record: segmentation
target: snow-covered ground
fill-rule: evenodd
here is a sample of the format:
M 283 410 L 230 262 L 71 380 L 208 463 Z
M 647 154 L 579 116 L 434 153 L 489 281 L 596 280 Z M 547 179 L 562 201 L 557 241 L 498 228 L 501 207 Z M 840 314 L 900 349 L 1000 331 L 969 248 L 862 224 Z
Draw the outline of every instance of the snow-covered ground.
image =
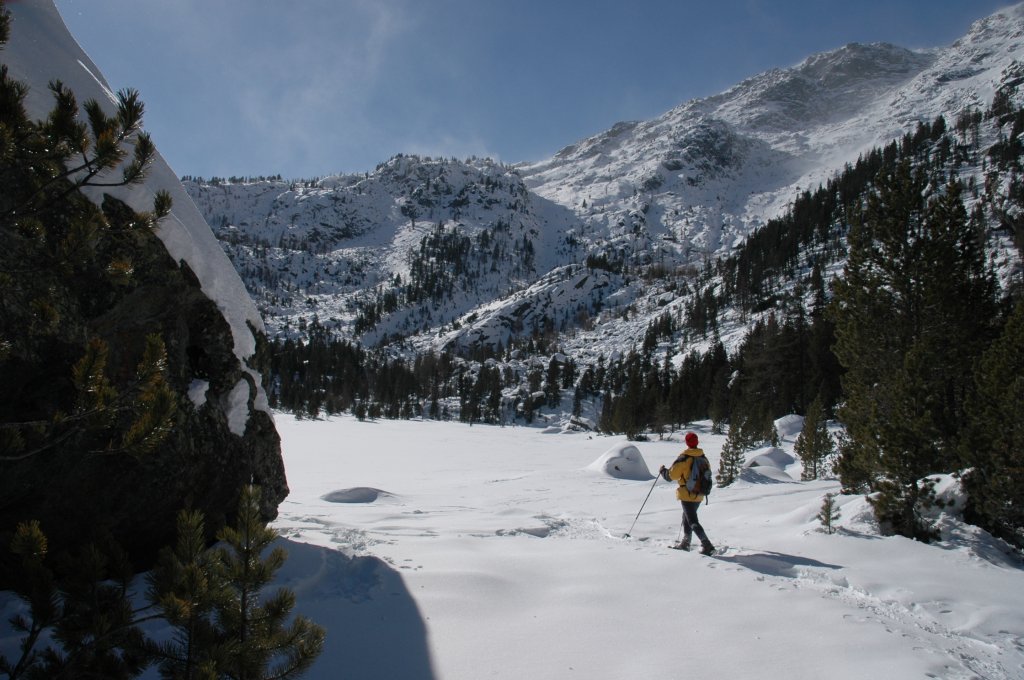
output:
M 289 556 L 275 583 L 295 590 L 298 611 L 326 628 L 325 650 L 306 677 L 316 680 L 479 680 L 483 678 L 616 680 L 703 677 L 742 679 L 832 680 L 925 678 L 1007 680 L 1024 678 L 1024 563 L 1002 543 L 948 514 L 937 518 L 944 539 L 931 545 L 879 534 L 863 497 L 840 497 L 839 532 L 828 535 L 816 519 L 825 494 L 839 490 L 835 481 L 800 482 L 792 451 L 799 418 L 779 420 L 782 446 L 752 452 L 739 482 L 716 490 L 699 514 L 719 553 L 711 557 L 670 549 L 679 537 L 681 514 L 673 486 L 651 474 L 683 449 L 680 440 L 639 442 L 550 428 L 505 428 L 427 421 L 300 420 L 278 414 L 291 491 L 275 523 Z M 0 593 L 0 653 L 15 654 L 19 637 L 5 623 L 22 608 L 10 593 Z M 715 468 L 725 439 L 700 422 L 693 427 Z M 944 476 L 936 488 L 948 500 L 957 498 L 955 481 Z
M 290 555 L 279 580 L 297 591 L 300 611 L 327 628 L 327 647 L 308 677 L 477 679 L 481 678 L 596 679 L 705 677 L 814 679 L 907 678 L 1024 678 L 1024 569 L 997 540 L 948 516 L 940 519 L 944 540 L 931 545 L 879 535 L 863 497 L 840 497 L 840 531 L 828 536 L 816 519 L 824 494 L 839 490 L 835 481 L 799 482 L 799 464 L 790 462 L 798 422 L 782 421 L 782 449 L 751 453 L 761 463 L 731 487 L 716 489 L 701 510 L 702 523 L 722 552 L 712 558 L 671 549 L 679 534 L 681 514 L 672 486 L 651 474 L 683 449 L 679 440 L 634 443 L 643 459 L 608 461 L 624 439 L 533 428 L 504 428 L 435 422 L 331 420 L 302 422 L 281 414 L 278 419 L 291 490 L 276 522 Z M 715 468 L 725 437 L 710 434 L 706 422 L 694 427 Z M 629 531 L 649 491 L 649 501 Z

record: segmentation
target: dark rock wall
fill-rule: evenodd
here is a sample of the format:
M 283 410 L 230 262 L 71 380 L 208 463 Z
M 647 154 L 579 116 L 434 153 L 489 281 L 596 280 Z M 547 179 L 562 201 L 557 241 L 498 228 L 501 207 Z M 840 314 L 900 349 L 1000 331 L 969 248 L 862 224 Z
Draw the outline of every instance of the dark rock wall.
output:
M 253 483 L 262 486 L 264 515 L 271 520 L 288 491 L 278 437 L 270 414 L 254 408 L 257 387 L 234 353 L 231 329 L 213 301 L 204 294 L 188 266 L 171 259 L 162 243 L 150 230 L 124 227 L 135 215 L 120 201 L 107 197 L 102 208 L 114 237 L 102 240 L 97 250 L 97 263 L 117 252 L 130 252 L 136 267 L 130 283 L 113 283 L 89 268 L 49 283 L 63 315 L 58 337 L 6 361 L 0 409 L 17 410 L 23 420 L 51 417 L 53 412 L 68 408 L 71 368 L 83 353 L 89 338 L 98 337 L 109 345 L 107 374 L 115 386 L 131 383 L 150 333 L 159 333 L 167 350 L 167 379 L 176 394 L 177 410 L 172 431 L 155 450 L 141 456 L 99 453 L 56 447 L 20 461 L 0 462 L 0 548 L 6 548 L 17 521 L 39 519 L 54 549 L 69 549 L 108 531 L 144 568 L 159 547 L 173 542 L 176 513 L 186 507 L 204 511 L 211 536 L 234 512 L 242 485 Z M 243 437 L 230 432 L 226 410 L 228 396 L 241 380 L 249 386 L 249 415 Z M 196 380 L 209 382 L 206 400 L 197 408 L 187 393 Z

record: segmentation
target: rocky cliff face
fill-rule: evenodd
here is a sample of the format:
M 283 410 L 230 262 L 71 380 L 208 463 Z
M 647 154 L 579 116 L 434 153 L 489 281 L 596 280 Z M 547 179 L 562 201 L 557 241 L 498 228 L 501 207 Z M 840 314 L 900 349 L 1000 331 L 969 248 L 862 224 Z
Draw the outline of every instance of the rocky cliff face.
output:
M 262 323 L 238 276 L 167 164 L 157 155 L 144 182 L 127 187 L 98 189 L 68 197 L 71 206 L 41 220 L 44 237 L 32 236 L 11 210 L 4 213 L 2 268 L 8 289 L 0 313 L 0 413 L 8 450 L 0 451 L 0 535 L 10 531 L 21 520 L 38 519 L 54 547 L 64 548 L 102 533 L 111 533 L 142 564 L 161 546 L 173 541 L 177 511 L 187 507 L 204 511 L 211 533 L 234 512 L 242 485 L 253 483 L 262 486 L 263 514 L 270 520 L 288 491 L 279 443 L 256 365 Z M 79 427 L 73 374 L 91 342 L 100 341 L 108 348 L 105 374 L 115 392 L 129 394 L 139 382 L 138 367 L 150 335 L 158 336 L 166 349 L 165 380 L 173 392 L 174 416 L 168 434 L 155 449 L 138 456 L 97 449 L 95 437 L 62 435 Z M 71 37 L 50 0 L 35 0 L 7 6 L 12 14 L 11 39 L 0 54 L 12 77 L 31 88 L 24 104 L 29 119 L 42 120 L 53 105 L 46 83 L 59 78 L 76 94 L 79 104 L 94 98 L 110 112 L 113 98 L 99 73 Z M 76 222 L 77 215 L 96 232 L 80 242 L 89 246 L 39 264 L 28 259 L 46 250 L 39 244 Z M 169 191 L 175 206 L 154 230 L 142 227 L 136 211 L 150 208 L 155 191 Z M 124 429 L 124 409 L 114 408 L 106 430 Z M 44 303 L 52 323 L 40 331 L 38 307 Z M 8 200 L 17 205 L 16 185 L 8 182 Z
M 278 437 L 269 413 L 253 409 L 240 435 L 231 430 L 232 394 L 243 384 L 247 395 L 256 393 L 250 377 L 233 353 L 230 328 L 213 302 L 203 292 L 190 268 L 171 259 L 160 241 L 148 230 L 123 235 L 119 241 L 130 240 L 136 272 L 130 285 L 105 286 L 100 273 L 86 268 L 69 277 L 49 277 L 48 287 L 62 313 L 60 328 L 39 352 L 14 350 L 0 368 L 6 379 L 0 405 L 6 415 L 19 414 L 18 422 L 47 419 L 57 412 L 75 413 L 68 379 L 90 340 L 101 339 L 109 349 L 105 374 L 117 391 L 130 390 L 148 335 L 158 334 L 167 349 L 166 377 L 175 395 L 176 412 L 168 437 L 151 452 L 136 456 L 98 450 L 90 437 L 76 437 L 74 446 L 59 444 L 21 460 L 0 462 L 0 528 L 5 531 L 24 520 L 37 519 L 57 549 L 68 548 L 83 539 L 110 533 L 141 564 L 174 539 L 175 514 L 184 507 L 203 510 L 213 531 L 235 509 L 241 487 L 253 481 L 264 489 L 264 513 L 271 519 L 287 490 Z M 135 212 L 108 196 L 103 209 L 113 229 Z

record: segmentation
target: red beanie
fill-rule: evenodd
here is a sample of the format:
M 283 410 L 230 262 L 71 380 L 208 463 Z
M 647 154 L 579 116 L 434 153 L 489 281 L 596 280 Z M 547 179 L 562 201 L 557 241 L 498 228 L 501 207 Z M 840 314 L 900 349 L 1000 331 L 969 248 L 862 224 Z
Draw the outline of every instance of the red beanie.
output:
M 692 448 L 696 448 L 698 444 L 698 437 L 696 433 L 692 432 L 688 432 L 685 436 L 685 441 L 688 447 Z

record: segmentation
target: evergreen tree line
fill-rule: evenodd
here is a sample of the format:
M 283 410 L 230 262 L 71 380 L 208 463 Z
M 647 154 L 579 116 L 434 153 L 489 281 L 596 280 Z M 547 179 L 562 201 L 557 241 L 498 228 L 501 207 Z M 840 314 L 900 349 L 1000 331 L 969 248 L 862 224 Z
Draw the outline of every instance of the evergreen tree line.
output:
M 212 176 L 207 180 L 201 176 L 183 175 L 180 179 L 181 182 L 192 182 L 198 184 L 207 184 L 213 186 L 219 186 L 223 184 L 250 184 L 264 182 L 278 182 L 283 181 L 281 174 L 266 176 L 261 175 L 255 176 L 231 176 L 227 178 Z M 292 180 L 295 182 L 307 183 L 319 181 L 318 180 Z
M 836 282 L 832 313 L 836 326 L 835 353 L 846 370 L 842 380 L 844 402 L 838 414 L 846 429 L 837 465 L 846 489 L 873 493 L 870 498 L 881 525 L 899 534 L 927 540 L 935 534 L 925 517 L 927 509 L 936 503 L 928 475 L 936 472 L 966 470 L 964 481 L 976 502 L 992 489 L 979 489 L 981 476 L 1000 471 L 1011 475 L 1020 453 L 998 454 L 986 443 L 1005 429 L 1020 431 L 1024 402 L 1016 401 L 1017 413 L 1001 423 L 979 414 L 979 383 L 986 381 L 984 356 L 1008 341 L 1015 325 L 1007 322 L 1007 299 L 1001 304 L 996 278 L 985 254 L 985 224 L 977 212 L 969 217 L 962 198 L 963 186 L 955 178 L 942 185 L 943 177 L 904 161 L 880 180 L 850 224 L 849 255 L 843 276 Z M 997 533 L 1020 542 L 1020 527 L 1011 532 L 997 513 L 981 520 Z M 1019 490 L 999 500 L 1008 510 L 1018 506 L 1023 496 Z M 1006 374 L 994 378 L 1013 383 L 1020 375 Z
M 360 418 L 406 418 L 421 417 L 501 424 L 520 418 L 531 421 L 536 410 L 546 404 L 555 407 L 561 402 L 561 391 L 569 388 L 575 379 L 575 362 L 552 360 L 546 371 L 538 367 L 513 368 L 489 356 L 479 361 L 467 360 L 448 352 L 419 354 L 412 362 L 335 337 L 315 320 L 308 325 L 306 339 L 275 339 L 269 343 L 267 366 L 270 406 L 308 417 L 349 412 Z M 542 392 L 543 398 L 531 395 Z
M 538 408 L 565 409 L 580 417 L 587 401 L 600 413 L 596 427 L 605 432 L 631 435 L 680 427 L 687 422 L 710 417 L 721 427 L 740 414 L 766 431 L 773 419 L 786 413 L 803 413 L 814 398 L 821 395 L 830 409 L 838 400 L 840 367 L 830 349 L 833 338 L 832 324 L 822 312 L 805 317 L 797 304 L 793 315 L 780 320 L 773 315 L 753 326 L 741 347 L 731 357 L 719 340 L 706 352 L 691 351 L 676 364 L 670 353 L 657 361 L 652 348 L 580 366 L 571 358 L 554 351 L 545 365 L 537 360 L 512 361 L 510 351 L 474 361 L 448 353 L 425 353 L 410 361 L 337 338 L 315 321 L 307 327 L 307 339 L 274 339 L 269 345 L 268 390 L 272 406 L 310 417 L 347 412 L 370 418 L 457 418 L 464 421 L 492 423 L 531 422 Z M 653 322 L 650 333 L 664 332 L 665 318 Z
M 937 504 L 931 473 L 960 472 L 969 497 L 968 517 L 1018 546 L 1024 546 L 1024 490 L 1003 480 L 1017 476 L 1024 460 L 1024 394 L 1021 387 L 1024 346 L 1020 328 L 1024 302 L 1018 287 L 1001 292 L 985 247 L 994 228 L 1014 229 L 1006 210 L 1017 211 L 1021 168 L 1021 114 L 1006 91 L 999 92 L 987 113 L 967 112 L 958 119 L 952 138 L 946 134 L 928 147 L 917 147 L 914 140 L 903 140 L 910 149 L 882 167 L 863 199 L 846 212 L 848 255 L 842 276 L 837 280 L 830 313 L 836 327 L 835 353 L 845 371 L 842 377 L 843 401 L 837 415 L 845 428 L 836 466 L 845 489 L 867 493 L 883 529 L 927 541 L 936 535 L 927 511 Z M 960 163 L 978 164 L 979 156 L 986 179 L 983 187 L 959 179 Z M 999 142 L 986 153 L 978 146 L 983 121 L 995 129 Z M 1009 192 L 1001 196 L 1000 168 L 1009 171 Z
M 730 355 L 718 339 L 707 352 L 690 352 L 674 367 L 671 355 L 664 356 L 659 365 L 650 354 L 633 352 L 622 362 L 618 362 L 611 367 L 601 413 L 600 426 L 603 431 L 635 435 L 645 431 L 673 429 L 695 420 L 710 418 L 717 430 L 743 423 L 746 430 L 770 438 L 773 421 L 784 414 L 805 414 L 812 401 L 819 398 L 829 413 L 841 397 L 840 377 L 843 370 L 831 349 L 834 339 L 834 326 L 823 303 L 808 315 L 799 300 L 799 290 L 781 316 L 773 313 L 752 325 L 737 349 Z M 650 328 L 655 330 L 664 321 L 655 321 Z

